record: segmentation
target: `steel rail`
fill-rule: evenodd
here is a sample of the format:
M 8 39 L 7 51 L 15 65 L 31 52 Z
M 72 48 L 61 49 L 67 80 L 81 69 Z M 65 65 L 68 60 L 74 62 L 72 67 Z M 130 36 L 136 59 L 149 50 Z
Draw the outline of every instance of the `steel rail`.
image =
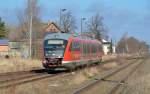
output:
M 135 61 L 134 62 L 132 62 L 124 65 L 124 66 L 121 67 L 117 69 L 112 71 L 113 70 L 109 71 L 107 71 L 109 72 L 105 74 L 107 75 L 102 76 L 99 78 L 94 78 L 94 80 L 83 86 L 82 86 L 73 92 L 73 94 L 79 94 L 89 89 L 94 86 L 98 83 L 99 83 L 105 79 L 111 76 L 112 76 L 117 73 L 121 71 L 122 70 L 123 70 L 129 66 L 136 63 L 134 63 L 136 61 L 139 61 L 137 60 L 133 60 Z
M 122 78 L 124 79 L 121 79 L 120 83 L 115 84 L 108 92 L 108 93 L 105 94 L 114 94 L 117 90 L 122 84 L 121 85 L 122 81 L 124 84 L 125 82 L 129 77 L 131 75 L 144 63 L 147 59 L 145 59 L 142 61 L 133 68 L 130 73 L 129 72 L 127 76 L 126 74 L 126 77 Z
M 19 74 L 30 73 L 28 72 L 33 73 L 34 73 L 34 74 L 28 75 L 27 76 L 23 75 L 20 77 L 10 79 L 2 80 L 0 82 L 0 89 L 7 88 L 13 86 L 15 86 L 23 84 L 30 82 L 31 82 L 35 81 L 40 80 L 51 77 L 54 77 L 58 75 L 67 75 L 70 73 L 65 74 L 66 72 L 59 73 L 55 74 L 49 74 L 37 73 L 36 75 L 35 72 L 31 71 L 22 71 L 20 72 L 14 72 L 4 73 L 0 73 L 0 78 L 2 76 L 15 75 L 21 73 Z M 90 84 L 92 84 L 96 83 L 101 79 L 103 78 L 95 78 L 95 81 Z M 112 74 L 113 73 L 108 73 L 110 74 L 103 77 L 104 78 L 108 76 L 111 76 Z M 114 72 L 114 73 L 118 71 L 118 73 L 120 69 L 121 71 L 121 67 L 119 70 L 115 71 Z M 128 67 L 130 64 L 127 64 Z M 122 67 L 125 68 L 125 67 L 126 66 Z M 104 64 L 103 62 L 102 65 Z M 78 93 L 73 93 L 76 94 Z
M 30 73 L 28 72 L 33 73 L 36 72 L 34 73 L 38 72 L 36 73 L 40 72 L 39 73 L 41 72 L 45 72 L 47 70 L 43 69 L 36 69 L 34 70 L 24 71 L 20 71 L 12 72 L 0 73 L 0 77 L 3 76 L 12 75 L 19 74 Z
M 40 80 L 47 78 L 55 77 L 59 75 L 60 76 L 65 76 L 69 75 L 64 72 L 61 73 L 51 74 L 44 74 L 40 75 L 42 74 L 34 75 L 33 75 L 29 77 L 15 78 L 17 79 L 10 79 L 9 81 L 5 81 L 2 83 L 0 83 L 0 89 L 7 88 L 12 87 L 10 86 L 15 86 L 27 83 L 35 81 Z
M 0 84 L 7 83 L 13 81 L 21 80 L 24 79 L 29 78 L 40 75 L 40 74 L 24 74 L 25 75 L 17 76 L 17 74 L 15 78 L 4 79 L 0 80 Z M 42 74 L 41 72 L 41 76 Z

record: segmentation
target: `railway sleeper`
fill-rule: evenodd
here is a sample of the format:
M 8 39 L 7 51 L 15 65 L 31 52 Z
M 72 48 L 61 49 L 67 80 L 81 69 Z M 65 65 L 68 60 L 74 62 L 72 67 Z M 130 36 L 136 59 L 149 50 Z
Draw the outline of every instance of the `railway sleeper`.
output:
M 123 80 L 120 81 L 116 80 L 102 79 L 101 80 L 103 81 L 113 83 L 119 83 L 121 85 L 125 84 L 125 81 Z

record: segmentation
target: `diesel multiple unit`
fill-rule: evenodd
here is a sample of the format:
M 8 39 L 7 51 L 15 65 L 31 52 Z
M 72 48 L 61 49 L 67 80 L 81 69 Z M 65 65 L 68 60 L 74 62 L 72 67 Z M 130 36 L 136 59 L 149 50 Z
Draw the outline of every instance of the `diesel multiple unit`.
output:
M 80 36 L 72 35 L 74 34 L 60 33 L 53 33 L 51 34 L 47 34 L 44 39 L 43 45 L 44 55 L 44 59 L 42 63 L 45 68 L 48 69 L 62 68 L 72 69 L 78 67 L 76 66 L 80 66 L 90 64 L 97 63 L 101 62 L 102 58 L 103 51 L 102 50 L 102 44 L 98 40 L 90 38 Z

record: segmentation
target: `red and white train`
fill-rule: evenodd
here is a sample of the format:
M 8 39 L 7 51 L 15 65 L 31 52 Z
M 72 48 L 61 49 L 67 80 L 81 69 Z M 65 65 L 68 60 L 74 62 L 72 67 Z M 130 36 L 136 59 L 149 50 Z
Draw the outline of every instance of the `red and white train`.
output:
M 44 53 L 44 59 L 42 63 L 45 68 L 48 69 L 62 68 L 73 69 L 79 66 L 96 63 L 100 63 L 101 62 L 103 53 L 101 41 L 100 43 L 98 40 L 85 37 L 77 36 L 71 34 L 63 33 L 53 33 L 51 34 L 47 34 L 44 39 L 43 47 Z

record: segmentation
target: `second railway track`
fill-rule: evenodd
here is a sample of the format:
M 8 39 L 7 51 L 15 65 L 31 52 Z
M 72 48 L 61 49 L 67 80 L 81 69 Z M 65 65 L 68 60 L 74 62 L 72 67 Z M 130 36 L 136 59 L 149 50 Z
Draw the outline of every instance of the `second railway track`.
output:
M 106 74 L 102 76 L 98 76 L 96 77 L 91 81 L 77 89 L 72 93 L 75 94 L 115 94 L 114 92 L 118 89 L 120 85 L 124 84 L 125 80 L 140 66 L 143 62 L 145 62 L 146 59 L 141 59 L 140 61 L 136 60 L 133 60 L 135 61 L 124 65 L 121 67 L 117 69 L 112 71 L 108 71 L 108 73 L 106 73 Z
M 49 74 L 44 70 L 35 70 L 33 71 L 28 71 L 14 72 L 4 73 L 0 73 L 0 89 L 7 88 L 13 86 L 24 84 L 26 83 L 35 81 L 40 80 L 46 78 L 54 77 L 55 76 L 60 75 L 58 76 L 63 75 L 68 75 L 69 73 L 64 72 L 60 72 L 56 73 L 58 72 L 50 74 Z M 111 61 L 107 62 L 108 63 Z M 103 65 L 102 63 L 101 65 Z
M 54 77 L 58 75 L 60 76 L 63 75 L 61 76 L 65 75 L 63 76 L 70 74 L 65 72 L 60 72 L 52 74 L 47 74 L 47 72 L 43 70 L 39 70 L 37 71 L 28 71 L 20 72 L 6 73 L 1 73 L 0 76 L 0 89 L 8 88 L 14 86 L 15 86 L 23 84 L 30 82 L 41 80 L 47 78 L 49 78 Z M 45 72 L 40 72 L 43 71 Z M 101 65 L 103 65 L 102 63 Z

